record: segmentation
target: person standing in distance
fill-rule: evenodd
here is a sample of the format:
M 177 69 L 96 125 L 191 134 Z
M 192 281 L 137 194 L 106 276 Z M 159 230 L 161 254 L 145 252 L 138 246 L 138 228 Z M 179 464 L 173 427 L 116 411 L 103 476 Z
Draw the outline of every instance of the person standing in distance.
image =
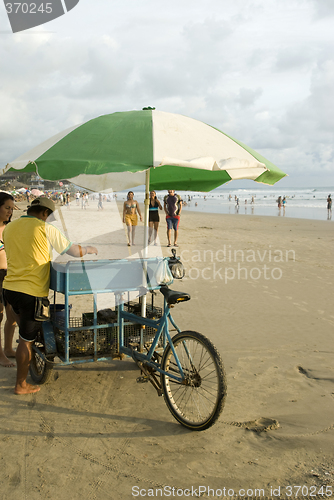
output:
M 330 216 L 332 211 L 332 201 L 331 194 L 329 194 L 327 198 L 327 206 L 328 216 Z
M 170 247 L 172 246 L 171 241 L 172 229 L 174 229 L 174 246 L 177 247 L 178 231 L 180 219 L 182 208 L 182 201 L 180 195 L 175 194 L 175 190 L 168 190 L 168 194 L 164 198 L 164 209 L 166 214 L 167 230 L 167 238 L 168 242 L 167 246 Z
M 4 298 L 5 303 L 9 303 L 17 317 L 17 321 L 19 325 L 19 343 L 16 351 L 17 377 L 14 392 L 19 395 L 38 392 L 41 387 L 27 383 L 26 379 L 28 374 L 32 351 L 32 343 L 35 339 L 41 323 L 35 320 L 35 306 L 38 298 L 49 296 L 51 249 L 55 249 L 60 254 L 66 253 L 74 257 L 81 257 L 87 254 L 98 254 L 97 248 L 90 246 L 83 246 L 74 244 L 55 227 L 47 222 L 48 217 L 55 211 L 54 201 L 45 197 L 39 197 L 34 200 L 28 208 L 27 214 L 7 225 L 3 232 L 3 239 L 7 257 L 7 274 L 3 282 Z

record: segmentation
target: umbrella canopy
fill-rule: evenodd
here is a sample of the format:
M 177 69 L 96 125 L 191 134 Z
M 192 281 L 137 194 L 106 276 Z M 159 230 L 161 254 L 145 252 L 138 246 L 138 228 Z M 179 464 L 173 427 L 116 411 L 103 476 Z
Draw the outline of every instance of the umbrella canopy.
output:
M 62 179 L 66 179 L 84 188 L 96 191 L 121 190 L 147 183 L 147 170 L 149 174 L 149 187 L 156 190 L 169 189 L 203 191 L 207 192 L 233 179 L 250 179 L 259 182 L 272 185 L 286 175 L 278 168 L 258 153 L 215 128 L 202 122 L 185 116 L 150 109 L 139 111 L 119 112 L 98 117 L 59 133 L 8 164 L 3 171 L 14 169 L 23 172 L 36 171 L 41 178 L 54 181 Z
M 43 195 L 44 193 L 41 191 L 37 189 L 32 189 L 31 192 L 32 195 L 38 197 Z

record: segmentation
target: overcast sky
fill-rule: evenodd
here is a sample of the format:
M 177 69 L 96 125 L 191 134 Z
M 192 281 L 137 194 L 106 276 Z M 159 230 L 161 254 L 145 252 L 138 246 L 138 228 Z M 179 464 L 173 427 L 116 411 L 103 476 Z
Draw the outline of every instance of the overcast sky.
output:
M 167 0 L 80 0 L 77 6 L 65 15 L 44 25 L 16 34 L 12 33 L 4 6 L 0 3 L 0 162 L 2 166 L 47 138 L 66 128 L 101 114 L 153 106 L 160 110 L 184 114 L 210 124 L 245 143 L 265 156 L 290 176 L 279 182 L 287 186 L 317 186 L 334 185 L 334 0 Z

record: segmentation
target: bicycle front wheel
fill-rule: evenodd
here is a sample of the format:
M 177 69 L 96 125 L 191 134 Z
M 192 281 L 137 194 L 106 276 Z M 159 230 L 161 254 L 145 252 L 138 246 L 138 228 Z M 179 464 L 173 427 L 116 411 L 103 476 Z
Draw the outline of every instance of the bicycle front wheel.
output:
M 177 380 L 172 375 L 182 378 L 177 362 L 170 345 L 166 346 L 161 363 L 161 368 L 166 373 L 161 373 L 161 380 L 165 401 L 172 415 L 185 427 L 198 431 L 207 429 L 215 423 L 223 409 L 226 396 L 226 377 L 221 357 L 213 343 L 203 335 L 197 332 L 189 331 L 183 331 L 172 338 L 175 352 L 183 371 L 184 377 L 183 381 Z

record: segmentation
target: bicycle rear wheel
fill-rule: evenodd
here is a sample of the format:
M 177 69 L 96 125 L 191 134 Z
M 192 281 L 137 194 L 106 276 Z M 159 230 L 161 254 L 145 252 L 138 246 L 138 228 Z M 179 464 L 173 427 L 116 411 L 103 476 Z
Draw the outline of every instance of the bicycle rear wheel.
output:
M 181 382 L 174 379 L 171 375 L 182 377 L 170 344 L 166 346 L 161 363 L 161 368 L 165 371 L 161 375 L 161 383 L 166 404 L 173 416 L 185 427 L 198 431 L 207 429 L 215 423 L 223 409 L 226 396 L 226 377 L 221 357 L 216 348 L 208 338 L 198 332 L 188 331 L 183 331 L 172 338 L 175 351 L 184 372 L 185 380 Z

